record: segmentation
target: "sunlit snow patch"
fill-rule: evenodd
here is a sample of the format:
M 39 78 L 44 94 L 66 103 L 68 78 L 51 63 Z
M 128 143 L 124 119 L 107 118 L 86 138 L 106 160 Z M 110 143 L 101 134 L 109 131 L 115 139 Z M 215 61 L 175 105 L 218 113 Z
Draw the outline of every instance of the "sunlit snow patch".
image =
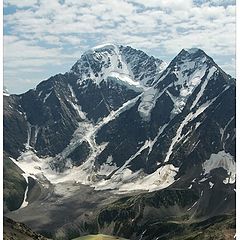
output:
M 216 154 L 211 154 L 210 159 L 204 162 L 203 165 L 204 174 L 206 174 L 210 173 L 211 170 L 219 168 L 223 168 L 228 172 L 228 176 L 223 182 L 226 184 L 230 183 L 231 184 L 235 183 L 236 177 L 236 161 L 235 163 L 234 158 L 230 153 L 226 153 L 225 151 L 221 151 Z
M 144 190 L 149 192 L 165 188 L 169 186 L 175 182 L 174 178 L 178 172 L 178 168 L 170 164 L 166 164 L 168 165 L 163 166 L 158 169 L 153 173 L 149 175 L 145 175 L 144 173 L 140 171 L 136 172 L 132 172 L 130 169 L 126 168 L 119 172 L 118 172 L 111 177 L 111 179 L 103 180 L 99 182 L 94 185 L 96 190 L 105 190 L 109 189 L 116 190 L 116 193 L 125 193 L 131 191 L 135 191 Z
M 112 49 L 116 48 L 116 45 L 115 45 L 111 43 L 103 43 L 105 44 L 101 44 L 96 46 L 92 48 L 92 50 L 96 50 L 107 49 Z
M 141 100 L 141 104 L 140 102 L 138 109 L 140 115 L 143 119 L 144 120 L 150 120 L 150 116 L 151 112 L 155 105 L 157 96 L 158 90 L 154 88 L 151 88 L 147 90 L 143 93 Z
M 28 177 L 29 175 L 25 173 L 24 173 L 21 175 L 25 178 L 27 185 L 24 195 L 24 198 L 22 203 L 20 207 L 21 208 L 23 208 L 27 206 L 28 204 L 29 203 L 25 200 L 27 200 L 28 188 Z
M 213 188 L 214 184 L 215 183 L 209 182 L 210 189 L 211 188 Z
M 123 192 L 138 190 L 144 190 L 153 191 L 165 188 L 169 186 L 175 182 L 174 176 L 175 177 L 177 173 L 179 168 L 178 168 L 171 164 L 167 164 L 167 165 L 161 167 L 151 174 L 142 178 L 141 180 L 141 178 L 134 182 L 130 182 L 122 185 L 122 186 L 118 189 Z

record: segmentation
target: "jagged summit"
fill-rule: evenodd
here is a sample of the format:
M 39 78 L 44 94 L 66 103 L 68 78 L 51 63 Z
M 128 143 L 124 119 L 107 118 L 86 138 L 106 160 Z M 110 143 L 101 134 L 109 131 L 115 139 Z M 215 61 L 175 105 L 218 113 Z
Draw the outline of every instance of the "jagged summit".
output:
M 116 44 L 112 43 L 106 43 L 104 44 L 98 45 L 92 48 L 91 50 L 96 51 L 100 51 L 104 49 L 114 49 L 120 47 Z
M 186 49 L 182 49 L 171 62 L 170 65 L 173 65 L 177 63 L 182 64 L 180 63 L 193 62 L 213 62 L 212 58 L 209 57 L 202 49 L 198 48 L 192 48 Z
M 203 50 L 199 48 L 193 48 L 195 47 L 191 48 L 185 48 L 181 50 L 184 51 L 185 51 L 189 53 L 190 54 L 194 54 L 200 51 L 203 52 Z
M 90 80 L 94 82 L 98 85 L 103 81 L 107 81 L 110 79 L 117 79 L 121 81 L 125 84 L 131 85 L 136 87 L 140 85 L 144 87 L 151 85 L 158 75 L 166 66 L 162 60 L 149 56 L 141 50 L 137 50 L 128 46 L 123 46 L 112 44 L 105 44 L 103 45 L 97 46 L 86 52 L 82 54 L 81 58 L 74 64 L 70 71 L 72 73 L 78 75 L 80 79 L 79 84 L 83 85 Z
M 210 72 L 214 72 L 219 69 L 219 68 L 212 58 L 207 55 L 204 51 L 198 48 L 192 48 L 188 49 L 182 49 L 177 55 L 169 64 L 165 70 L 163 72 L 161 76 L 161 79 L 166 78 L 167 75 L 172 74 L 175 76 L 171 78 L 174 85 L 178 85 L 185 86 L 191 84 L 192 80 L 194 80 L 193 83 L 199 84 L 199 82 L 194 81 L 198 78 L 199 80 L 203 79 L 205 73 L 206 75 L 210 70 Z
M 202 49 L 198 48 L 188 48 L 190 49 L 184 48 L 186 49 L 182 49 L 170 63 L 168 67 L 172 70 L 178 71 L 180 68 L 180 71 L 184 73 L 196 71 L 194 70 L 200 70 L 204 67 L 210 68 L 214 67 L 220 71 L 223 72 L 223 71 L 214 61 L 210 56 L 205 53 Z

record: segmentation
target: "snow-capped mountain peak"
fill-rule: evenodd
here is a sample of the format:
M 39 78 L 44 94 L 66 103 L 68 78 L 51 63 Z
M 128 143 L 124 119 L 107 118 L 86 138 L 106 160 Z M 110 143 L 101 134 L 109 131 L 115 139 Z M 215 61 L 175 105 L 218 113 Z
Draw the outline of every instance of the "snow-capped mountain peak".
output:
M 204 51 L 198 48 L 190 48 L 188 49 L 182 49 L 177 56 L 173 59 L 169 65 L 170 68 L 171 66 L 171 70 L 177 69 L 182 66 L 181 70 L 188 69 L 188 71 L 193 71 L 196 69 L 200 69 L 203 65 L 207 65 L 209 67 L 213 66 L 217 66 L 217 65 L 213 60 L 212 58 L 207 55 Z
M 203 51 L 199 48 L 184 48 L 183 50 L 189 53 L 189 54 L 193 54 L 199 51 Z
M 107 81 L 112 78 L 119 80 L 119 83 L 127 84 L 131 86 L 140 87 L 145 87 L 150 85 L 155 79 L 157 74 L 159 74 L 166 66 L 163 61 L 149 56 L 143 52 L 139 50 L 134 49 L 130 47 L 119 46 L 115 44 L 109 44 L 100 45 L 95 47 L 84 53 L 81 57 L 72 68 L 70 72 L 79 75 L 79 83 L 81 86 L 86 85 L 88 81 L 92 81 L 98 85 L 103 81 Z
M 234 110 L 231 110 L 224 123 L 218 122 L 218 118 L 212 120 L 212 114 L 206 112 L 218 101 L 226 102 L 224 96 L 228 93 L 230 99 L 234 86 L 228 86 L 224 80 L 227 75 L 219 71 L 215 63 L 201 49 L 182 50 L 167 67 L 163 61 L 148 55 L 142 51 L 133 48 L 111 44 L 106 44 L 96 47 L 84 53 L 74 65 L 69 73 L 57 75 L 38 85 L 35 93 L 34 90 L 22 95 L 16 104 L 19 118 L 26 126 L 25 132 L 21 131 L 19 135 L 24 133 L 19 144 L 21 152 L 25 149 L 28 155 L 31 148 L 36 150 L 41 159 L 47 156 L 51 156 L 51 176 L 56 170 L 71 179 L 96 186 L 100 189 L 109 188 L 122 188 L 122 184 L 131 184 L 133 189 L 135 183 L 141 188 L 145 182 L 156 188 L 166 187 L 174 182 L 176 177 L 184 171 L 186 158 L 196 159 L 203 162 L 213 153 L 217 151 L 222 151 L 223 143 L 227 153 L 230 148 L 225 142 L 233 136 L 233 128 L 228 129 L 234 118 Z M 216 128 L 213 138 L 219 139 L 217 145 L 208 139 L 203 139 L 207 133 L 197 132 L 205 123 L 204 118 L 208 118 Z M 197 154 L 201 149 L 200 141 L 204 144 L 205 149 L 204 157 Z M 19 156 L 14 147 L 10 151 Z M 162 73 L 161 65 L 167 68 Z M 161 176 L 166 182 L 159 181 Z M 124 185 L 123 190 L 130 186 Z M 214 109 L 218 115 L 218 108 Z M 232 157 L 234 152 L 231 148 Z
M 131 222 L 134 229 L 144 229 L 143 235 L 139 239 L 147 240 L 144 235 L 146 227 L 162 228 L 163 223 L 160 218 L 160 225 L 155 226 L 156 218 L 152 218 L 155 222 L 149 226 L 148 218 L 141 227 L 136 221 L 144 210 L 146 217 L 151 212 L 162 213 L 155 207 L 162 206 L 167 215 L 167 220 L 174 210 L 179 211 L 178 203 L 183 204 L 183 213 L 178 217 L 194 220 L 197 214 L 203 219 L 203 213 L 209 217 L 216 213 L 225 213 L 230 210 L 234 209 L 236 152 L 235 145 L 236 132 L 235 121 L 235 81 L 229 81 L 230 76 L 225 73 L 200 49 L 183 49 L 168 66 L 161 60 L 148 55 L 142 51 L 133 48 L 111 44 L 104 44 L 85 52 L 72 68 L 70 72 L 56 75 L 40 83 L 36 88 L 23 94 L 4 97 L 4 151 L 11 161 L 21 169 L 18 173 L 23 175 L 22 196 L 22 208 L 17 214 L 37 208 L 42 212 L 42 205 L 48 201 L 53 210 L 48 216 L 56 215 L 55 202 L 58 207 L 65 206 L 67 215 L 71 220 L 75 213 L 68 215 L 69 207 L 76 201 L 76 213 L 78 214 L 80 197 L 92 210 L 92 204 L 88 205 L 88 197 L 92 196 L 96 202 L 95 193 L 101 194 L 100 203 L 107 202 L 101 196 L 113 196 L 124 193 L 130 194 L 134 192 L 134 198 L 129 201 L 129 197 L 125 198 L 128 204 L 137 203 L 133 207 L 137 212 L 133 215 L 131 209 L 126 211 L 125 203 L 112 204 L 118 208 L 122 206 L 125 211 L 117 210 L 116 214 L 124 221 L 122 230 L 126 230 L 125 222 Z M 84 208 L 83 215 L 75 215 L 81 222 L 80 226 L 90 225 Z M 140 198 L 140 191 L 159 191 Z M 92 186 L 91 192 L 84 193 L 86 188 L 78 183 Z M 35 198 L 31 194 L 38 194 L 40 187 L 43 193 Z M 146 212 L 142 207 L 148 202 L 152 208 L 147 207 Z M 107 216 L 107 228 L 112 224 Z M 11 165 L 7 163 L 4 168 L 8 169 Z M 181 190 L 181 194 L 176 194 L 175 190 Z M 113 216 L 114 208 L 108 216 Z M 67 198 L 67 205 L 62 205 Z M 15 187 L 15 181 L 11 185 Z M 189 202 L 191 195 L 193 199 Z M 208 203 L 212 204 L 210 209 Z M 96 221 L 94 216 L 94 226 Z M 52 221 L 49 226 L 53 226 Z M 168 188 L 160 192 L 164 188 Z
M 104 49 L 114 49 L 118 48 L 118 45 L 111 43 L 106 43 L 104 44 L 98 45 L 92 48 L 91 50 L 96 51 L 100 51 Z
M 88 81 L 92 81 L 98 85 L 103 81 L 108 81 L 109 78 L 117 78 L 124 83 L 128 83 L 130 85 L 138 85 L 131 71 L 128 66 L 125 62 L 121 54 L 117 45 L 109 44 L 99 46 L 95 47 L 88 51 L 84 53 L 74 66 L 72 67 L 71 71 L 78 75 L 79 75 L 79 82 L 80 86 L 85 85 Z

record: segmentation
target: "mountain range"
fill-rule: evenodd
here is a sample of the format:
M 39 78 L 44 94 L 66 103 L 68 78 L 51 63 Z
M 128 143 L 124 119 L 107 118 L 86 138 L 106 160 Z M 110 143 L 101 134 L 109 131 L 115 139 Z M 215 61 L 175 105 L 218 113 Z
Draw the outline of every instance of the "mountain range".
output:
M 195 48 L 184 49 L 169 63 L 128 46 L 118 46 L 111 43 L 95 47 L 84 53 L 68 72 L 51 77 L 25 93 L 18 95 L 4 93 L 4 212 L 7 217 L 23 222 L 46 237 L 57 239 L 70 239 L 86 234 L 103 233 L 131 239 L 213 239 L 220 239 L 220 236 L 234 236 L 235 232 L 236 158 L 236 119 L 235 109 L 236 93 L 236 80 L 222 70 L 203 50 Z

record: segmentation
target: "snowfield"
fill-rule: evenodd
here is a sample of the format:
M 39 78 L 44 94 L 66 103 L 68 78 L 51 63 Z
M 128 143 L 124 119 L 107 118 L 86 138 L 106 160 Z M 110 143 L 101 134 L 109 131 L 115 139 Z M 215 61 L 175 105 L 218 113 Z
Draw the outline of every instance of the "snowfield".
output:
M 204 174 L 207 174 L 211 172 L 211 170 L 213 170 L 219 168 L 223 168 L 228 172 L 228 176 L 223 182 L 226 184 L 231 184 L 235 183 L 236 179 L 236 161 L 235 163 L 234 158 L 230 153 L 226 153 L 225 151 L 221 151 L 216 154 L 211 154 L 210 158 L 206 161 L 204 162 L 203 166 Z

